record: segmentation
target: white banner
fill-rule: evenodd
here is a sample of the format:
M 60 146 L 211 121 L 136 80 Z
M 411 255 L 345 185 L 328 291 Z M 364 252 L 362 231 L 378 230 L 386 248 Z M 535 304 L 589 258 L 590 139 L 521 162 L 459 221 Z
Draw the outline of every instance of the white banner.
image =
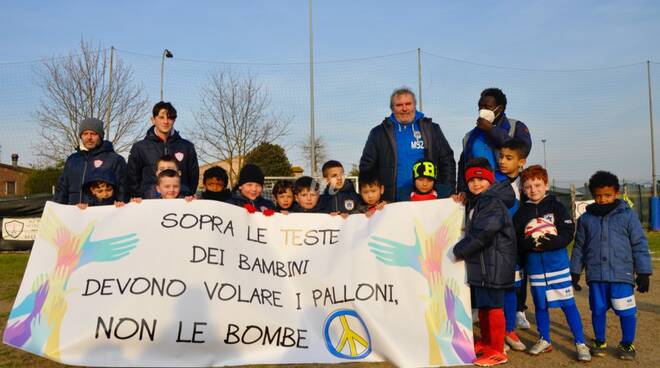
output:
M 434 366 L 467 364 L 474 359 L 470 300 L 463 262 L 454 263 L 451 249 L 461 235 L 463 208 L 448 200 L 392 204 L 369 219 L 360 214 L 344 219 L 322 214 L 250 215 L 242 208 L 212 201 L 152 200 L 119 208 L 108 206 L 83 209 L 48 202 L 23 280 L 2 339 L 7 344 L 67 364 L 94 366 L 217 366 L 249 364 L 371 362 L 387 360 L 402 366 Z

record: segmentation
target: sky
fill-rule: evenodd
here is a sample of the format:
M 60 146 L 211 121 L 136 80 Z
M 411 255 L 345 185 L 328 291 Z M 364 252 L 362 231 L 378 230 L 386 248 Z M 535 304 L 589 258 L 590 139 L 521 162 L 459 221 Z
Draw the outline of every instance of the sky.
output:
M 369 130 L 389 114 L 387 99 L 392 88 L 405 84 L 417 89 L 416 48 L 422 49 L 424 111 L 441 125 L 458 158 L 462 136 L 473 127 L 479 91 L 496 84 L 508 94 L 508 114 L 529 124 L 534 141 L 530 162 L 543 161 L 540 138 L 547 138 L 548 167 L 560 183 L 579 182 L 596 168 L 609 168 L 634 181 L 651 180 L 645 60 L 660 62 L 660 3 L 653 1 L 499 1 L 378 1 L 315 1 L 313 5 L 314 51 L 318 77 L 316 88 L 318 130 L 330 148 L 328 153 L 348 163 L 356 163 Z M 29 62 L 73 52 L 82 38 L 106 48 L 114 45 L 153 99 L 157 97 L 161 50 L 170 48 L 176 56 L 167 62 L 169 98 L 183 107 L 179 120 L 183 131 L 192 129 L 197 91 L 208 73 L 223 62 L 246 63 L 235 67 L 257 73 L 270 91 L 273 110 L 291 117 L 294 133 L 282 143 L 289 148 L 294 164 L 302 161 L 298 146 L 308 132 L 308 1 L 124 1 L 102 2 L 78 1 L 45 2 L 27 0 L 3 2 L 0 13 L 0 110 L 11 111 L 0 123 L 11 131 L 2 134 L 0 160 L 5 163 L 14 150 L 29 162 L 35 161 L 26 141 L 34 141 L 33 111 L 41 98 L 29 71 Z M 654 85 L 660 85 L 660 64 L 652 64 Z M 383 55 L 393 56 L 359 61 L 354 60 Z M 608 152 L 601 160 L 594 152 Z

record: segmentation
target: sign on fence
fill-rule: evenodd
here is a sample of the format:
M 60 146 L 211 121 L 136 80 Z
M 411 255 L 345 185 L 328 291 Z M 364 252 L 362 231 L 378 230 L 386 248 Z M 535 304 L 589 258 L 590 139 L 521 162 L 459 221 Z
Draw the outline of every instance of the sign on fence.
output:
M 350 361 L 390 361 L 402 366 L 435 366 L 464 364 L 473 361 L 471 307 L 463 262 L 454 263 L 450 250 L 461 235 L 463 209 L 450 200 L 392 204 L 368 220 L 364 215 L 353 215 L 346 219 L 320 214 L 250 215 L 242 208 L 212 201 L 154 200 L 118 208 L 110 206 L 82 209 L 48 202 L 23 280 L 3 336 L 4 343 L 67 364 L 98 366 L 218 366 L 267 363 L 336 363 Z
M 2 218 L 2 238 L 6 240 L 25 241 L 33 241 L 36 237 L 39 224 L 39 218 Z

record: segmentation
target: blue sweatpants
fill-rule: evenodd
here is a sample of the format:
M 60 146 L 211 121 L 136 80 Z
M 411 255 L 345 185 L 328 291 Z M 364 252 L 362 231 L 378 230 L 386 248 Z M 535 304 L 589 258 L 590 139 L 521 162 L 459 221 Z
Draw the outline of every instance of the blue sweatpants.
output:
M 562 311 L 563 311 L 571 331 L 574 337 L 574 342 L 577 344 L 585 343 L 585 340 L 581 318 L 578 310 L 575 304 L 561 306 Z M 550 318 L 548 309 L 536 309 L 535 314 L 537 322 L 537 329 L 541 337 L 546 341 L 551 342 L 550 335 Z

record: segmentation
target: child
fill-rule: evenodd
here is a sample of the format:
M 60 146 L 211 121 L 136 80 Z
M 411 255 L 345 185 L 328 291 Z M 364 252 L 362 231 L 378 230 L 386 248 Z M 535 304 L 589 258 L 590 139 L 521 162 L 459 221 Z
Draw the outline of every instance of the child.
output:
M 319 201 L 319 183 L 315 181 L 312 177 L 306 176 L 302 176 L 295 181 L 294 186 L 294 194 L 295 202 L 289 212 L 304 213 L 322 213 Z
M 575 302 L 569 269 L 569 256 L 566 248 L 573 239 L 574 225 L 569 212 L 554 196 L 545 194 L 549 188 L 547 171 L 539 165 L 533 165 L 522 172 L 521 177 L 524 191 L 528 199 L 520 208 L 514 217 L 519 251 L 526 259 L 526 269 L 531 285 L 531 292 L 534 301 L 536 321 L 540 339 L 528 352 L 534 356 L 552 350 L 550 335 L 550 320 L 549 309 L 558 307 L 562 309 L 574 337 L 578 361 L 591 361 L 590 351 L 585 344 L 582 322 Z
M 203 182 L 204 190 L 201 194 L 201 199 L 213 200 L 225 202 L 228 201 L 231 196 L 231 191 L 227 188 L 228 178 L 227 172 L 221 167 L 215 166 L 206 170 L 203 175 Z
M 261 212 L 268 217 L 276 212 L 274 210 L 275 206 L 271 201 L 262 197 L 264 178 L 263 173 L 259 167 L 253 164 L 246 164 L 241 170 L 239 174 L 239 180 L 233 192 L 231 198 L 226 202 L 244 208 L 250 213 Z
M 167 154 L 159 157 L 159 158 L 156 162 L 155 169 L 156 177 L 165 170 L 172 170 L 176 172 L 181 176 L 181 172 L 179 169 L 177 159 L 173 155 Z M 144 199 L 159 199 L 160 196 L 156 189 L 156 183 L 154 186 L 144 191 Z M 182 183 L 180 190 L 180 192 L 185 193 L 191 192 L 186 188 L 184 188 Z
M 413 171 L 414 189 L 410 196 L 411 201 L 433 200 L 438 198 L 437 192 L 434 189 L 437 176 L 435 166 L 432 161 L 425 159 L 419 159 L 413 166 Z
M 320 206 L 323 212 L 335 215 L 340 214 L 348 214 L 357 213 L 357 205 L 359 201 L 359 196 L 356 192 L 352 182 L 345 179 L 344 169 L 341 163 L 334 160 L 329 160 L 322 167 L 322 173 L 327 185 L 320 199 Z
M 183 197 L 189 203 L 195 196 L 183 196 L 183 193 L 181 191 L 181 179 L 179 173 L 176 171 L 171 169 L 167 169 L 160 172 L 157 177 L 156 190 L 157 194 L 156 198 L 165 199 L 175 199 Z
M 504 313 L 505 311 L 506 328 L 505 341 L 513 350 L 522 351 L 526 351 L 526 346 L 520 339 L 514 329 L 516 326 L 523 329 L 529 329 L 530 325 L 526 318 L 525 313 L 526 308 L 527 283 L 523 273 L 524 260 L 520 256 L 516 265 L 515 283 L 513 289 L 506 291 Z M 521 194 L 520 171 L 524 168 L 529 149 L 524 142 L 514 138 L 504 143 L 500 148 L 498 160 L 499 171 L 504 177 L 503 181 L 510 182 L 516 196 L 514 205 L 508 210 L 512 220 L 521 203 Z
M 122 207 L 124 202 L 116 200 L 116 177 L 113 171 L 109 169 L 101 169 L 95 169 L 83 184 L 83 190 L 86 199 L 84 203 L 77 204 L 78 208 L 85 209 L 89 206 L 114 205 L 117 207 Z
M 570 270 L 575 289 L 580 291 L 579 282 L 581 270 L 586 268 L 586 277 L 589 288 L 589 301 L 595 338 L 592 354 L 596 356 L 603 356 L 607 347 L 605 334 L 607 309 L 612 308 L 619 317 L 622 331 L 622 338 L 618 347 L 618 354 L 621 359 L 630 360 L 635 359 L 636 353 L 633 343 L 636 329 L 636 307 L 634 295 L 634 285 L 641 294 L 649 291 L 649 277 L 652 273 L 651 259 L 646 236 L 636 214 L 624 201 L 617 199 L 619 188 L 618 178 L 614 174 L 599 170 L 589 179 L 589 189 L 596 203 L 587 206 L 586 211 L 578 220 L 576 236 L 571 258 Z
M 504 351 L 505 320 L 503 311 L 505 290 L 513 287 L 516 257 L 517 255 L 515 231 L 507 210 L 513 203 L 515 196 L 509 183 L 494 183 L 494 174 L 485 158 L 478 157 L 468 161 L 465 172 L 465 178 L 469 191 L 467 196 L 465 237 L 456 244 L 453 251 L 456 258 L 465 260 L 468 280 L 471 291 L 472 307 L 478 309 L 479 321 L 481 328 L 481 341 L 475 343 L 477 358 L 473 363 L 480 366 L 491 366 L 506 363 L 508 359 Z
M 382 210 L 386 204 L 382 197 L 384 193 L 384 186 L 381 182 L 377 174 L 372 172 L 360 172 L 359 177 L 359 189 L 361 198 L 361 202 L 358 207 L 358 213 L 363 213 L 368 217 L 372 216 L 377 210 Z
M 273 198 L 275 199 L 276 211 L 281 213 L 286 214 L 290 211 L 294 201 L 294 193 L 293 195 L 294 187 L 293 183 L 289 180 L 278 180 L 274 185 L 272 192 Z

